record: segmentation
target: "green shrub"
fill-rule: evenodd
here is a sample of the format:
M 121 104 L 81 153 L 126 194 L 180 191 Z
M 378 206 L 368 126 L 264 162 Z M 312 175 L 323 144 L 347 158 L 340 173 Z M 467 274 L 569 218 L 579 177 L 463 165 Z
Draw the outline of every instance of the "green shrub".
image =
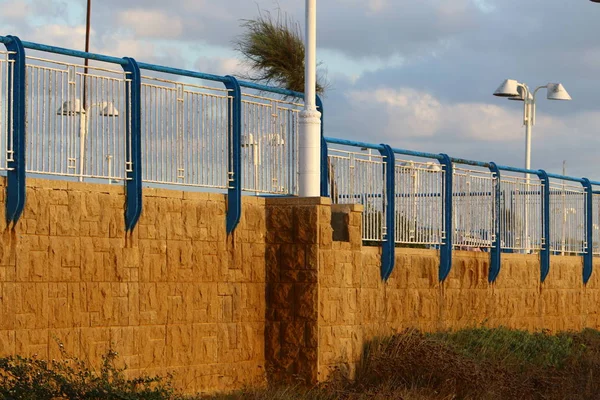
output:
M 103 357 L 103 361 L 99 373 L 78 358 L 68 357 L 62 360 L 45 361 L 35 357 L 12 356 L 0 359 L 0 398 L 7 399 L 39 400 L 74 399 L 110 399 L 131 400 L 135 399 L 162 400 L 179 399 L 171 385 L 169 377 L 165 379 L 158 377 L 144 377 L 129 379 L 125 377 L 124 368 L 118 368 L 114 365 L 118 354 L 110 349 Z

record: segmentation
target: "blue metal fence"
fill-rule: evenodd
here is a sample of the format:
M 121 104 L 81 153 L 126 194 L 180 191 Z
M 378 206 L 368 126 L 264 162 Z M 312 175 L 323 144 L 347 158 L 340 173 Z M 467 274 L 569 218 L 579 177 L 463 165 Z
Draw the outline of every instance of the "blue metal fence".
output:
M 124 221 L 128 230 L 134 229 L 142 209 L 142 185 L 174 185 L 201 190 L 220 190 L 228 192 L 227 232 L 232 232 L 240 221 L 242 192 L 264 195 L 297 195 L 298 116 L 303 104 L 303 94 L 215 75 L 138 62 L 130 58 L 119 58 L 26 42 L 12 36 L 0 37 L 7 50 L 0 53 L 0 172 L 7 175 L 7 222 L 17 222 L 25 202 L 25 176 L 54 175 L 68 179 L 126 184 L 127 201 Z M 363 240 L 382 245 L 382 278 L 387 280 L 394 267 L 396 246 L 408 245 L 434 248 L 440 251 L 440 281 L 450 273 L 453 250 L 485 251 L 490 253 L 489 281 L 493 282 L 500 272 L 501 252 L 539 253 L 541 281 L 548 275 L 550 255 L 581 255 L 584 260 L 583 278 L 586 283 L 591 274 L 593 254 L 600 254 L 600 193 L 593 190 L 600 182 L 451 157 L 446 155 L 411 151 L 390 146 L 322 137 L 321 192 L 335 203 L 358 203 L 363 205 Z M 94 65 L 84 69 L 81 59 L 95 60 Z M 317 106 L 323 113 L 323 103 L 317 98 Z
M 328 191 L 334 203 L 359 203 L 364 205 L 363 222 L 363 240 L 370 242 L 376 241 L 393 253 L 395 245 L 408 245 L 441 249 L 440 279 L 444 280 L 450 271 L 452 250 L 486 251 L 490 253 L 489 281 L 494 282 L 500 272 L 501 252 L 516 252 L 539 255 L 541 280 L 548 275 L 550 255 L 581 255 L 584 260 L 583 278 L 586 283 L 591 275 L 593 254 L 600 254 L 600 201 L 600 193 L 593 192 L 593 186 L 600 184 L 589 180 L 506 166 L 427 153 L 396 149 L 391 149 L 395 162 L 395 171 L 388 168 L 385 146 L 325 137 L 328 154 Z M 382 276 L 385 280 L 393 268 L 393 261 L 382 255 L 383 261 L 391 264 L 382 266 Z M 364 173 L 372 163 L 378 166 L 376 171 Z M 395 174 L 395 180 L 388 181 L 387 174 Z M 382 155 L 373 156 L 373 150 L 379 150 Z M 373 182 L 379 174 L 380 182 Z

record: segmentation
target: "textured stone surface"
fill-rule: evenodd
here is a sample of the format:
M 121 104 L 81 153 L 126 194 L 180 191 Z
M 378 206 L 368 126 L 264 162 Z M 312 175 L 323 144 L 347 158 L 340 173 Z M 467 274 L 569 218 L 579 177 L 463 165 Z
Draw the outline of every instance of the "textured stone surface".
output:
M 439 254 L 434 250 L 396 248 L 396 267 L 387 283 L 380 280 L 380 248 L 361 246 L 361 207 L 332 205 L 328 199 L 244 198 L 241 222 L 234 235 L 225 235 L 226 199 L 224 195 L 145 188 L 143 215 L 132 235 L 123 231 L 124 187 L 73 182 L 28 179 L 26 210 L 15 228 L 4 225 L 4 180 L 0 182 L 0 355 L 17 354 L 54 358 L 61 356 L 57 342 L 62 343 L 67 352 L 97 364 L 111 345 L 122 355 L 120 362 L 129 366 L 129 375 L 173 372 L 177 386 L 187 392 L 228 390 L 265 383 L 266 379 L 288 382 L 299 379 L 308 383 L 326 379 L 334 368 L 353 374 L 365 343 L 376 336 L 385 335 L 413 327 L 427 331 L 454 329 L 481 325 L 552 331 L 600 327 L 600 260 L 595 261 L 595 272 L 587 286 L 582 285 L 582 262 L 580 257 L 552 257 L 550 274 L 544 284 L 540 284 L 538 255 L 503 254 L 502 269 L 496 283 L 488 284 L 489 253 L 455 251 L 451 274 L 443 284 L 438 283 Z M 333 241 L 331 211 L 344 214 L 342 220 L 347 226 L 347 241 Z
M 266 227 L 264 199 L 245 198 L 242 220 L 234 236 L 228 238 L 225 231 L 226 196 L 204 193 L 194 193 L 157 189 L 144 189 L 144 209 L 138 225 L 132 234 L 126 235 L 123 228 L 124 191 L 123 187 L 29 179 L 26 208 L 20 221 L 12 231 L 4 226 L 0 235 L 0 354 L 38 355 L 45 358 L 61 358 L 58 342 L 62 343 L 67 352 L 98 365 L 110 345 L 120 353 L 120 362 L 128 366 L 129 375 L 174 372 L 176 385 L 188 392 L 230 390 L 248 385 L 265 384 L 264 338 L 265 324 L 265 249 Z M 4 222 L 4 190 L 1 191 L 0 220 Z
M 319 223 L 323 209 L 329 209 L 326 199 L 267 199 L 266 216 L 267 226 L 266 261 L 267 290 L 265 344 L 268 377 L 270 381 L 285 382 L 299 381 L 311 383 L 317 383 L 318 341 L 318 328 L 317 324 L 319 247 L 320 239 Z
M 396 248 L 396 266 L 387 283 L 380 280 L 380 249 L 376 247 L 362 247 L 360 237 L 351 237 L 349 242 L 324 242 L 320 248 L 319 281 L 319 311 L 318 332 L 319 356 L 318 379 L 325 380 L 333 369 L 345 371 L 350 375 L 354 373 L 364 344 L 374 337 L 402 331 L 407 328 L 417 328 L 425 331 L 450 330 L 483 325 L 535 330 L 548 329 L 552 331 L 575 330 L 587 327 L 600 328 L 599 305 L 600 262 L 595 262 L 596 270 L 586 288 L 582 283 L 582 261 L 580 257 L 552 257 L 550 274 L 544 284 L 540 283 L 539 259 L 537 255 L 503 254 L 502 270 L 495 284 L 488 284 L 489 253 L 454 251 L 452 271 L 443 285 L 438 282 L 439 253 L 433 250 Z M 360 233 L 360 209 L 336 208 L 335 212 L 346 212 L 350 230 L 355 229 Z M 332 237 L 325 217 L 320 221 L 321 238 Z

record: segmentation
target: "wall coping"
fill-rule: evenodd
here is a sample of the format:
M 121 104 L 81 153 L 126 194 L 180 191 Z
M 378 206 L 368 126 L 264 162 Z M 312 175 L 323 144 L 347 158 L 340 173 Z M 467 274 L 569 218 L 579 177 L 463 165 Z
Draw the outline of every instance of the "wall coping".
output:
M 307 197 L 303 198 L 297 197 L 265 197 L 266 205 L 277 206 L 306 206 L 327 205 L 331 205 L 331 199 L 326 197 Z

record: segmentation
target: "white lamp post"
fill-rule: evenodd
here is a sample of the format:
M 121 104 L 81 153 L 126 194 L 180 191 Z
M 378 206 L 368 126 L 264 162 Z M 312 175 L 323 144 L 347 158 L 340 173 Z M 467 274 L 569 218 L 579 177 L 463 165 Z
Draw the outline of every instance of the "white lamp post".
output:
M 527 85 L 512 79 L 506 79 L 494 93 L 495 96 L 503 97 L 524 102 L 524 113 L 523 122 L 526 128 L 525 165 L 525 169 L 531 169 L 531 134 L 532 128 L 535 123 L 536 107 L 536 96 L 540 89 L 547 89 L 547 100 L 571 100 L 570 96 L 561 83 L 549 83 L 545 85 L 537 87 L 532 93 Z M 526 253 L 529 249 L 528 214 L 526 205 L 525 210 L 525 240 Z M 528 204 L 527 194 L 529 191 L 529 175 L 525 173 L 526 183 L 525 203 Z
M 530 170 L 531 144 L 531 131 L 532 127 L 535 123 L 536 105 L 536 96 L 539 90 L 543 89 L 547 89 L 547 100 L 571 100 L 570 96 L 561 83 L 550 83 L 536 88 L 532 93 L 527 85 L 511 79 L 506 79 L 494 93 L 495 96 L 503 97 L 507 97 L 512 100 L 524 101 L 524 124 L 526 128 L 526 153 L 525 168 Z
M 81 183 L 85 174 L 86 147 L 87 135 L 89 132 L 89 125 L 91 117 L 90 112 L 94 107 L 100 107 L 100 116 L 116 117 L 120 114 L 112 102 L 103 102 L 89 105 L 87 108 L 83 108 L 79 99 L 69 101 L 65 101 L 61 107 L 57 111 L 57 115 L 70 116 L 79 115 L 80 119 L 79 133 L 80 137 L 80 155 L 79 162 L 80 166 L 79 171 L 80 175 L 79 180 Z M 109 159 L 109 169 L 112 167 Z
M 320 196 L 320 147 L 321 114 L 316 108 L 316 0 L 306 0 L 305 73 L 304 107 L 299 116 L 299 197 L 316 197 Z

